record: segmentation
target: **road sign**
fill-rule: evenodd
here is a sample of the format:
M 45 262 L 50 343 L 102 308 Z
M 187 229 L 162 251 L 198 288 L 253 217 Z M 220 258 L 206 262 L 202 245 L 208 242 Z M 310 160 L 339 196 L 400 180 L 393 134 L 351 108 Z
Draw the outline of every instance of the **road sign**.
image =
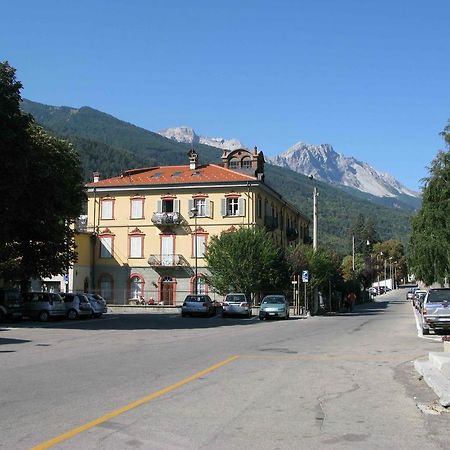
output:
M 302 282 L 307 283 L 309 280 L 309 271 L 305 270 L 303 271 L 302 272 Z
M 66 274 L 64 276 L 64 281 L 67 285 L 69 281 L 69 276 L 70 275 Z

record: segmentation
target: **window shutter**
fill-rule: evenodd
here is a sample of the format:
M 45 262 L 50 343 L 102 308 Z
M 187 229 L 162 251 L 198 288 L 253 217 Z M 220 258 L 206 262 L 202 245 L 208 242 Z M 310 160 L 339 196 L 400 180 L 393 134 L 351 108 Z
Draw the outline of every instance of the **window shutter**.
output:
M 238 215 L 241 216 L 245 216 L 245 199 L 243 198 L 239 198 L 238 201 Z
M 163 212 L 162 211 L 162 200 L 157 200 L 156 208 L 156 212 L 159 213 Z
M 227 208 L 226 210 L 227 203 L 226 205 L 227 199 L 223 198 L 222 200 L 221 198 L 221 213 L 223 217 L 227 216 Z
M 131 218 L 136 219 L 142 218 L 143 216 L 143 201 L 140 199 L 135 199 L 131 200 Z
M 212 204 L 211 200 L 207 199 L 205 201 L 205 216 L 211 218 L 212 218 Z
M 193 199 L 189 199 L 188 202 L 188 215 L 189 217 L 193 217 L 192 210 L 192 209 L 194 206 L 194 201 Z
M 102 210 L 101 213 L 101 218 L 104 219 L 111 219 L 114 217 L 112 216 L 113 210 L 113 201 L 109 200 L 103 200 L 101 203 Z
M 180 200 L 175 200 L 173 201 L 174 207 L 174 212 L 175 212 L 179 213 L 180 211 Z

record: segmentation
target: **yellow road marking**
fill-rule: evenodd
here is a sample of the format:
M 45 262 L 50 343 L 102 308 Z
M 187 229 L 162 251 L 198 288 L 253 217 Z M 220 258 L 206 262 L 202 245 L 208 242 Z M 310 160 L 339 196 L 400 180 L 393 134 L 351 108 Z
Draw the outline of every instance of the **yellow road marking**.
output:
M 239 356 L 233 356 L 197 373 L 178 382 L 131 403 L 123 407 L 119 408 L 96 419 L 53 438 L 34 447 L 30 450 L 44 450 L 73 437 L 96 426 L 122 414 L 140 406 L 164 395 L 221 367 L 237 359 Z

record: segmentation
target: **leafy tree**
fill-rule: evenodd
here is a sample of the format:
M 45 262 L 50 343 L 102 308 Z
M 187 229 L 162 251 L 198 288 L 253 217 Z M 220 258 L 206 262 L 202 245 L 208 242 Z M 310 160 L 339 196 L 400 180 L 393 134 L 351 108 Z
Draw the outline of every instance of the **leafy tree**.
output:
M 30 277 L 43 277 L 65 272 L 71 263 L 75 261 L 73 223 L 81 212 L 84 198 L 84 190 L 79 157 L 69 143 L 48 135 L 28 117 L 21 114 L 19 108 L 21 84 L 15 81 L 14 69 L 5 63 L 0 66 L 1 81 L 0 102 L 1 114 L 7 117 L 8 121 L 4 131 L 12 137 L 1 150 L 2 161 L 12 170 L 3 174 L 0 196 L 3 200 L 13 190 L 13 200 L 5 204 L 7 213 L 1 215 L 0 254 L 0 277 L 9 280 L 20 280 L 22 289 L 26 290 Z
M 353 262 L 353 255 L 348 255 L 344 257 L 342 263 L 341 268 L 343 279 L 346 281 L 354 280 L 363 282 L 365 280 L 366 262 L 364 256 L 358 253 L 356 253 Z M 353 263 L 354 261 L 354 271 L 353 268 Z
M 331 280 L 333 286 L 337 282 L 340 276 L 339 265 L 340 265 L 339 258 L 332 252 L 323 248 L 315 250 L 309 245 L 299 244 L 289 251 L 287 258 L 289 264 L 291 275 L 299 274 L 304 270 L 308 270 L 310 273 L 309 287 L 312 291 L 316 288 L 327 291 L 328 284 Z
M 285 290 L 289 285 L 287 266 L 281 249 L 277 248 L 268 233 L 260 229 L 246 228 L 241 228 L 234 232 L 222 232 L 220 236 L 212 236 L 209 242 L 205 258 L 211 274 L 206 279 L 207 283 L 220 293 L 224 294 L 231 291 L 249 293 L 271 292 L 279 290 Z
M 440 151 L 432 162 L 430 170 L 430 176 L 424 180 L 423 197 L 422 207 L 412 221 L 412 233 L 410 241 L 410 248 L 408 262 L 410 271 L 415 274 L 416 278 L 422 280 L 427 284 L 431 284 L 436 281 L 441 282 L 450 275 L 450 149 L 450 121 L 441 134 L 447 146 L 447 151 Z

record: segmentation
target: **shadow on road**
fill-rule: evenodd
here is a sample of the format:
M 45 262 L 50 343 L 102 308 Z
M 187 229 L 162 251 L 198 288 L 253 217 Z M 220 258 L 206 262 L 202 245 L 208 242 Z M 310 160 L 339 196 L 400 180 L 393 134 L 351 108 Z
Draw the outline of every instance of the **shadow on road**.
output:
M 72 321 L 66 320 L 54 320 L 44 323 L 28 320 L 10 324 L 16 328 L 74 329 L 93 330 L 141 330 L 145 329 L 164 330 L 171 329 L 175 330 L 186 329 L 195 329 L 225 327 L 236 326 L 254 326 L 260 322 L 255 315 L 251 318 L 231 317 L 223 318 L 219 315 L 211 317 L 199 317 L 195 316 L 182 318 L 179 313 L 109 313 L 98 319 L 80 319 Z

